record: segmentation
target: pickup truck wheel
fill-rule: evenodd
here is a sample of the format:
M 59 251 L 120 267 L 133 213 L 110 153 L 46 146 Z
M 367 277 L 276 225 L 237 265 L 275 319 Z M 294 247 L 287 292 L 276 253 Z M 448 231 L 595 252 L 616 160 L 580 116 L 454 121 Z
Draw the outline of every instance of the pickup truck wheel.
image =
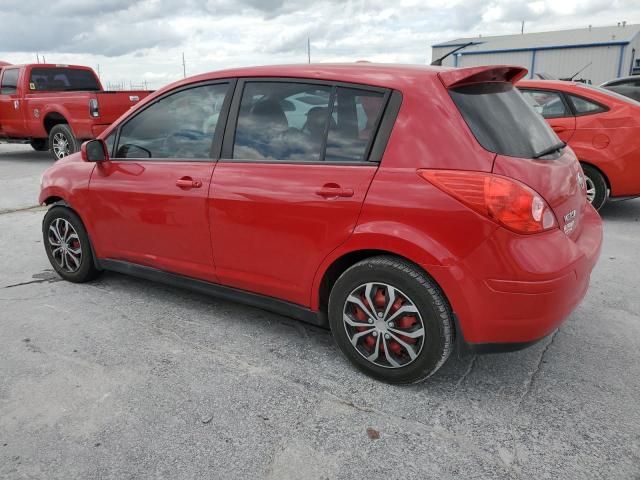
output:
M 30 143 L 30 144 L 35 151 L 46 151 L 50 148 L 49 147 L 48 139 L 44 138 L 46 139 L 32 139 Z
M 55 160 L 57 160 L 76 152 L 78 149 L 77 141 L 71 130 L 67 124 L 57 124 L 51 130 L 49 136 L 49 144 Z

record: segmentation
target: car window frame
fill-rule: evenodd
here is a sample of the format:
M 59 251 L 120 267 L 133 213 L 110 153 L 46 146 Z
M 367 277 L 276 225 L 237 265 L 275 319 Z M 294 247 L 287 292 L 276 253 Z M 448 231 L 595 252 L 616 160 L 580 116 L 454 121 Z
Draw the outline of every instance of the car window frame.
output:
M 567 98 L 567 102 L 568 102 L 572 110 L 575 117 L 579 117 L 592 115 L 604 113 L 610 110 L 610 108 L 598 101 L 592 99 L 583 95 L 577 94 L 573 92 L 564 92 Z M 579 98 L 589 103 L 595 104 L 601 108 L 601 110 L 582 113 L 578 112 L 571 98 L 572 96 Z
M 13 67 L 5 66 L 0 73 L 1 73 L 0 80 L 0 95 L 16 95 L 18 91 L 18 88 L 20 84 L 20 78 L 21 76 L 20 67 Z M 2 84 L 4 81 L 6 74 L 10 71 L 17 71 L 18 73 L 16 77 L 16 85 L 13 86 L 13 91 L 9 92 L 4 92 Z
M 166 92 L 144 105 L 138 110 L 118 124 L 115 130 L 116 137 L 114 143 L 113 152 L 110 153 L 110 161 L 116 161 L 173 162 L 177 163 L 200 162 L 215 162 L 219 160 L 223 141 L 223 137 L 228 119 L 229 110 L 237 85 L 237 78 L 226 78 L 201 81 L 184 85 Z M 173 158 L 142 158 L 132 157 L 122 158 L 111 156 L 111 153 L 115 154 L 119 147 L 121 131 L 124 126 L 149 108 L 167 97 L 177 93 L 195 88 L 221 84 L 228 84 L 228 88 L 225 96 L 212 139 L 208 158 L 183 159 Z
M 226 124 L 219 161 L 224 162 L 247 163 L 282 164 L 302 165 L 367 166 L 379 164 L 381 160 L 402 102 L 402 97 L 400 93 L 389 88 L 357 83 L 325 80 L 303 77 L 238 77 Z M 341 162 L 325 161 L 326 145 L 329 128 L 326 129 L 320 159 L 316 160 L 249 159 L 233 158 L 233 151 L 242 98 L 246 83 L 296 83 L 308 85 L 331 86 L 329 105 L 331 107 L 330 116 L 333 111 L 333 101 L 335 104 L 335 95 L 338 87 L 354 89 L 383 94 L 383 100 L 382 107 L 376 121 L 376 126 L 369 140 L 362 161 L 345 161 Z
M 558 95 L 563 103 L 568 115 L 561 115 L 545 116 L 540 113 L 540 114 L 545 120 L 550 119 L 570 118 L 575 117 L 575 111 L 570 104 L 563 91 L 546 88 L 524 87 L 517 87 L 520 91 L 548 93 Z

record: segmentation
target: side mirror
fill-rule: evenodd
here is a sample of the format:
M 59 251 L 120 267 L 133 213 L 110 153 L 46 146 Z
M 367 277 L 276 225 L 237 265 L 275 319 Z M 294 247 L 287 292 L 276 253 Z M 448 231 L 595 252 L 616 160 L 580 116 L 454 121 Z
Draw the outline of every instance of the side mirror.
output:
M 89 162 L 101 162 L 109 160 L 109 156 L 107 146 L 103 140 L 99 139 L 95 139 L 84 142 L 81 147 L 81 155 L 83 160 Z

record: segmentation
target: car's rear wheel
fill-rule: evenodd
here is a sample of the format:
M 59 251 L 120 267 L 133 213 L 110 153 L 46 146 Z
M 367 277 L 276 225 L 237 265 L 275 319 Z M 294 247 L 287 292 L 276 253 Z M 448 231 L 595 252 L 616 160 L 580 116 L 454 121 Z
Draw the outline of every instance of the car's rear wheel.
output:
M 596 210 L 599 210 L 607 201 L 609 193 L 607 183 L 604 177 L 596 168 L 583 164 L 582 166 L 585 176 L 587 196 L 588 200 Z
M 46 139 L 32 139 L 30 142 L 31 147 L 36 151 L 47 151 L 49 147 L 48 143 L 48 139 L 44 138 Z
M 49 143 L 51 151 L 55 159 L 57 160 L 69 155 L 78 151 L 78 143 L 73 133 L 67 124 L 57 124 L 51 130 L 49 136 Z
M 96 277 L 99 273 L 95 266 L 89 238 L 80 218 L 71 209 L 61 206 L 54 206 L 47 213 L 43 221 L 43 239 L 48 259 L 55 270 L 63 279 L 77 283 L 86 282 Z
M 391 383 L 414 383 L 425 379 L 434 373 L 447 359 L 453 346 L 453 329 L 452 314 L 448 303 L 440 289 L 424 271 L 407 261 L 393 256 L 380 256 L 364 260 L 354 265 L 342 274 L 333 287 L 329 298 L 329 322 L 336 342 L 343 353 L 355 366 L 372 377 Z

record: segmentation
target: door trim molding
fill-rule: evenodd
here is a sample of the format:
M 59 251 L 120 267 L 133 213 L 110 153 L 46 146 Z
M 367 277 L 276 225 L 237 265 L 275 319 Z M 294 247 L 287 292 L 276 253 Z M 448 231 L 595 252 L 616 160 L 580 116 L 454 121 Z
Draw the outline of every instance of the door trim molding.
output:
M 121 273 L 169 285 L 244 304 L 296 319 L 314 325 L 327 328 L 328 324 L 321 314 L 303 306 L 267 296 L 188 277 L 164 271 L 155 268 L 121 260 L 109 259 L 98 259 L 97 264 L 100 269 Z

